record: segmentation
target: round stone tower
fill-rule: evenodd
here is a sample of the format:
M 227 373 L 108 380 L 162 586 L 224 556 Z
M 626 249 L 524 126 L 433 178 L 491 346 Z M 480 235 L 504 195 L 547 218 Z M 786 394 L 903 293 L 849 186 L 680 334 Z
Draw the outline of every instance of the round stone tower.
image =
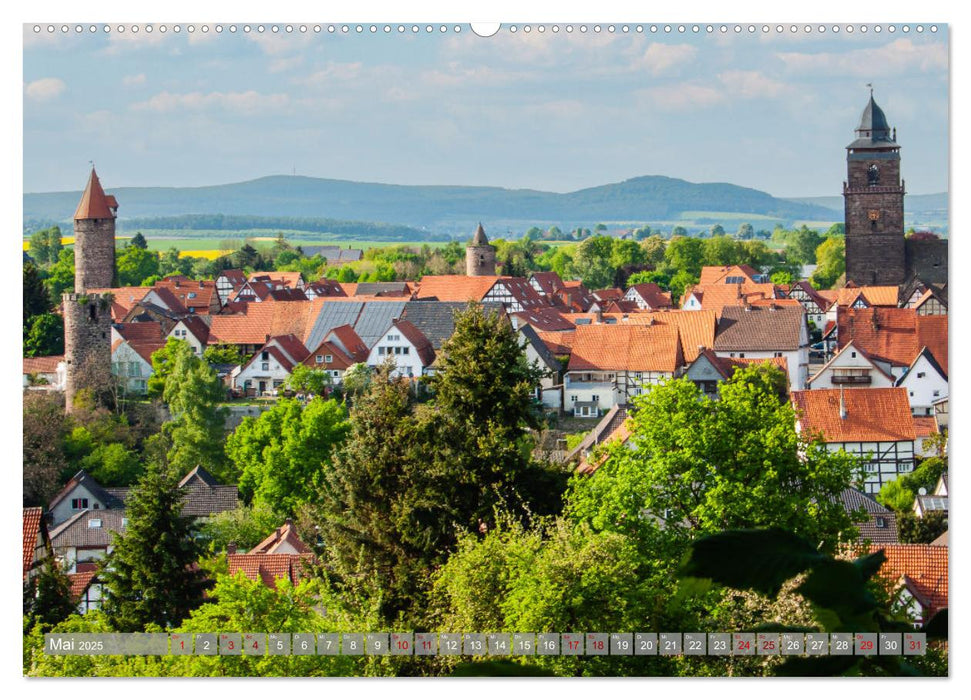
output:
M 111 364 L 111 297 L 109 293 L 89 293 L 93 289 L 107 289 L 113 286 L 115 266 L 114 250 L 116 199 L 104 192 L 93 167 L 88 183 L 75 213 L 75 291 L 62 296 L 62 306 L 65 328 L 65 356 L 66 372 L 65 403 L 67 413 L 73 410 L 77 391 L 84 389 L 91 390 L 93 400 L 98 401 L 112 387 Z
M 480 222 L 471 242 L 466 249 L 466 258 L 467 276 L 496 276 L 496 248 L 489 243 L 481 223 Z
M 93 167 L 90 177 L 74 216 L 76 281 L 75 291 L 102 288 L 109 288 L 113 286 L 115 267 L 115 222 L 117 203 L 113 196 L 105 194 Z

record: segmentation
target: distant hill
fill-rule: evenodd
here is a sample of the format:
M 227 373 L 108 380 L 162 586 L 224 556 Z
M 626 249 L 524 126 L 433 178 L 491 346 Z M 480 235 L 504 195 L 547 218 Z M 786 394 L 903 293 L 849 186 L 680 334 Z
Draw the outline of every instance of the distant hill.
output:
M 489 227 L 514 226 L 522 230 L 529 226 L 591 227 L 600 222 L 666 222 L 682 220 L 684 212 L 716 212 L 735 220 L 744 215 L 775 219 L 783 222 L 833 219 L 834 211 L 817 203 L 776 198 L 764 192 L 725 183 L 694 183 L 662 176 L 646 176 L 563 194 L 531 190 L 513 190 L 495 187 L 406 186 L 289 176 L 270 176 L 247 182 L 195 188 L 131 188 L 106 186 L 119 202 L 119 225 L 125 227 L 125 221 L 179 217 L 190 215 L 223 215 L 227 217 L 268 217 L 274 219 L 331 219 L 345 222 L 377 222 L 420 229 L 432 233 L 461 234 L 472 229 L 479 220 Z M 69 222 L 80 197 L 79 192 L 28 193 L 23 196 L 25 228 Z M 150 228 L 180 228 L 176 223 Z M 187 228 L 183 218 L 181 228 Z

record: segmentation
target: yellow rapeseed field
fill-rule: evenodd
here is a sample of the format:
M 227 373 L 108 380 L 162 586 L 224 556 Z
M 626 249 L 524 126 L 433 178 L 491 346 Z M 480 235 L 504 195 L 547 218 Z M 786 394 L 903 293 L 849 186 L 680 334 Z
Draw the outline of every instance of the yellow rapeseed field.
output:
M 72 236 L 70 237 L 62 237 L 61 240 L 62 245 L 73 245 L 74 241 L 74 237 Z M 23 251 L 29 251 L 30 244 L 28 240 L 23 240 L 22 247 Z

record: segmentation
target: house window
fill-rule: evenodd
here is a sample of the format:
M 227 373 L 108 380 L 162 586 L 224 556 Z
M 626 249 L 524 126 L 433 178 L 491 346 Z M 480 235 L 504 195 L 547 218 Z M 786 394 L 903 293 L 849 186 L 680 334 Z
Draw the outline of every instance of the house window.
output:
M 851 356 L 852 358 L 856 358 L 857 357 L 857 353 L 855 351 L 851 351 Z
M 383 346 L 379 346 L 378 351 L 379 356 L 384 356 L 386 352 L 386 348 Z
M 320 355 L 316 355 L 315 360 L 317 364 L 319 364 L 323 363 L 323 356 Z
M 783 355 L 783 353 L 781 352 L 775 352 L 774 355 L 775 358 L 781 358 Z
M 339 370 L 332 370 L 331 373 L 334 378 L 338 378 L 340 377 L 340 373 Z
M 940 396 L 940 391 L 938 390 L 934 390 L 933 393 L 933 397 L 937 398 L 938 397 Z
M 406 346 L 406 347 L 403 348 L 403 350 L 402 354 L 407 355 L 411 354 L 410 353 L 410 348 Z
M 268 371 L 269 369 L 269 363 L 267 362 L 263 362 L 262 365 L 262 370 L 264 371 Z
M 98 519 L 90 519 L 88 522 L 88 528 L 91 529 L 102 528 L 102 521 L 99 517 Z
M 917 374 L 917 378 L 920 379 L 925 377 L 927 373 L 923 372 L 918 372 Z
M 394 349 L 394 354 L 396 355 L 400 355 L 401 353 L 402 348 L 396 346 Z
M 599 395 L 593 395 L 592 394 L 591 399 L 593 402 L 598 402 L 599 400 Z
M 882 517 L 878 517 L 874 520 L 876 520 L 876 527 L 879 528 L 886 528 L 886 519 Z
M 571 403 L 576 403 L 578 398 L 577 395 L 571 395 L 570 400 Z
M 739 353 L 738 356 L 739 358 L 743 358 L 745 357 L 745 353 Z
M 71 506 L 72 510 L 83 510 L 88 508 L 88 499 L 84 498 L 77 498 L 71 500 Z
M 269 359 L 269 355 L 268 351 L 263 351 L 261 354 L 261 360 L 265 361 Z
M 333 362 L 333 356 L 331 355 L 326 355 L 324 359 L 326 363 L 329 363 Z

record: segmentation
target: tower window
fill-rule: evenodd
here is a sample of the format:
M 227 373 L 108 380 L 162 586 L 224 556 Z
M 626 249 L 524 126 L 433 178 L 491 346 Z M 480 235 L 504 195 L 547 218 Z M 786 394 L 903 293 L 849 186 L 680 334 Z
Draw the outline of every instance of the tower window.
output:
M 90 320 L 95 321 L 97 317 L 96 316 L 96 308 L 94 304 L 90 304 L 88 307 Z
M 868 182 L 869 185 L 875 185 L 879 183 L 879 169 L 875 164 L 871 164 L 868 168 L 867 172 Z

